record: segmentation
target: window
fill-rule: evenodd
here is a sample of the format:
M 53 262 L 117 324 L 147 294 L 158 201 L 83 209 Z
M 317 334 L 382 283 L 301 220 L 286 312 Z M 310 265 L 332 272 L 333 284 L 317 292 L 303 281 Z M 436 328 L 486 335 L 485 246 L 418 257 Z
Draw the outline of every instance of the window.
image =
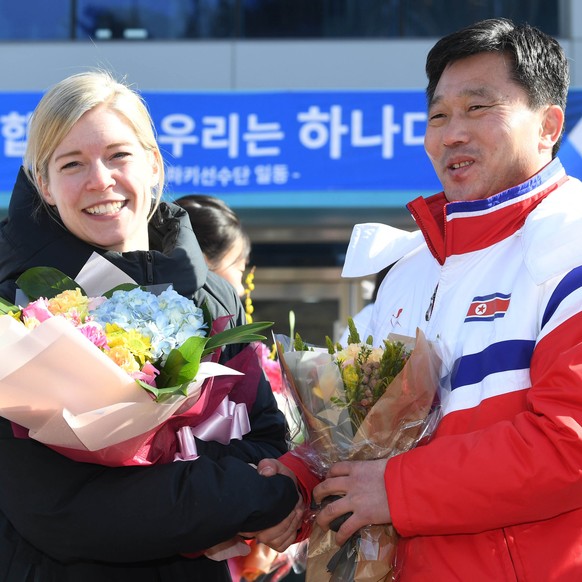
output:
M 130 40 L 163 40 L 193 38 L 223 38 L 232 36 L 235 0 L 76 0 L 77 10 L 76 38 L 80 40 L 86 39 L 101 40 L 125 39 Z
M 50 0 L 21 0 L 17 2 L 0 1 L 0 40 L 53 40 L 76 39 L 80 41 L 212 39 L 240 38 L 253 39 L 271 38 L 302 39 L 325 38 L 394 38 L 439 37 L 480 19 L 503 16 L 519 21 L 526 21 L 555 36 L 559 35 L 559 0 Z
M 44 0 L 22 0 L 13 2 L 0 2 L 0 40 L 62 40 L 71 38 L 71 29 L 73 0 L 52 0 L 48 2 Z

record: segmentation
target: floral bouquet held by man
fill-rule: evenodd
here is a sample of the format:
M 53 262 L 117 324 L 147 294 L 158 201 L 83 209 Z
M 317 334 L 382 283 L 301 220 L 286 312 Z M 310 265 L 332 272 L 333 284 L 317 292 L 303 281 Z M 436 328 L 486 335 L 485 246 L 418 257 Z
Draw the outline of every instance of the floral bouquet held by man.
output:
M 428 342 L 419 329 L 415 338 L 392 335 L 385 339 L 382 347 L 373 348 L 371 338 L 362 343 L 351 319 L 347 348 L 334 344 L 328 339 L 328 350 L 310 347 L 297 335 L 294 344 L 282 336 L 277 337 L 280 362 L 289 393 L 301 415 L 305 433 L 305 444 L 293 449 L 293 453 L 304 460 L 315 474 L 323 478 L 333 463 L 346 460 L 370 460 L 390 457 L 408 450 L 430 437 L 440 418 L 440 398 L 441 359 L 434 344 Z M 334 531 L 323 532 L 314 522 L 309 542 L 306 580 L 316 582 L 387 581 L 393 579 L 397 533 L 391 525 L 374 525 L 363 528 L 340 548 L 336 545 Z M 340 524 L 332 524 L 332 529 L 338 530 Z

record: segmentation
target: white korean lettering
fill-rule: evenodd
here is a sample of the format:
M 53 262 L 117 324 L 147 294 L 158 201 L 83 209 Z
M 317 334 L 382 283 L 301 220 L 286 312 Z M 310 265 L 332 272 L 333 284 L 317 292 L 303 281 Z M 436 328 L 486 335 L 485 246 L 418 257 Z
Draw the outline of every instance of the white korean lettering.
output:
M 259 146 L 259 142 L 283 140 L 285 135 L 281 130 L 280 132 L 281 127 L 280 123 L 259 123 L 257 114 L 249 114 L 247 126 L 248 131 L 243 134 L 243 140 L 247 142 L 247 154 L 249 157 L 268 156 L 276 156 L 280 155 L 280 148 L 275 146 L 267 147 L 263 147 Z
M 171 155 L 175 158 L 181 158 L 183 155 L 183 146 L 186 144 L 193 145 L 198 143 L 199 139 L 197 136 L 191 135 L 195 128 L 195 121 L 189 116 L 185 114 L 176 113 L 164 117 L 161 122 L 161 128 L 164 133 L 158 137 L 159 144 L 171 144 L 172 148 Z
M 423 145 L 424 141 L 424 136 L 427 118 L 427 114 L 423 112 L 409 112 L 404 114 L 403 131 L 403 139 L 404 145 L 410 146 Z M 415 124 L 422 124 L 423 130 L 421 134 L 415 134 Z
M 324 113 L 316 106 L 310 106 L 307 112 L 300 112 L 297 119 L 305 124 L 301 126 L 299 133 L 300 142 L 306 147 L 310 149 L 319 149 L 329 142 L 330 146 L 330 159 L 341 159 L 341 137 L 349 133 L 349 126 L 341 124 L 342 110 L 341 106 L 335 105 L 330 108 L 330 113 Z M 324 124 L 329 122 L 329 128 Z
M 228 118 L 217 116 L 205 116 L 201 119 L 205 127 L 202 130 L 202 147 L 206 149 L 214 149 L 227 148 L 229 158 L 237 158 L 239 154 L 239 114 L 229 114 Z
M 7 157 L 16 157 L 21 158 L 24 154 L 27 143 L 26 136 L 27 138 L 28 123 L 32 114 L 30 112 L 24 115 L 12 110 L 9 114 L 0 116 L 0 122 L 2 126 L 1 134 L 4 139 L 4 155 Z

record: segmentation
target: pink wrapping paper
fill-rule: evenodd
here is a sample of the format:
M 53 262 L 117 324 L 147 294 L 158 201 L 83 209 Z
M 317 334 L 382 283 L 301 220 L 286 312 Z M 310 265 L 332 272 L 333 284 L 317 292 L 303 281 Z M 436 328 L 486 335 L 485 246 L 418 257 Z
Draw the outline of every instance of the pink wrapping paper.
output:
M 187 397 L 175 396 L 163 403 L 158 403 L 128 375 L 63 318 L 50 318 L 35 329 L 29 330 L 9 316 L 0 316 L 0 414 L 18 425 L 26 428 L 30 437 L 44 443 L 77 460 L 113 465 L 144 463 L 146 459 L 138 453 L 148 439 L 165 423 L 175 415 L 190 409 L 199 401 L 205 380 L 210 378 L 213 385 L 220 376 L 226 380 L 223 389 L 217 389 L 215 395 L 206 394 L 200 408 L 216 407 L 243 373 L 214 362 L 202 362 L 195 382 L 190 385 Z

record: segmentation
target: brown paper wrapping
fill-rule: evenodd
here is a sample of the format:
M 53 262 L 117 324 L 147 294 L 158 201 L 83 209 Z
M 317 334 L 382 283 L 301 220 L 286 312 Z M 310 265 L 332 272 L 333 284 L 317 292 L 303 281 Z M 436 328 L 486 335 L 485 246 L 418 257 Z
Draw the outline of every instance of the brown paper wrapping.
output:
M 430 434 L 438 419 L 439 411 L 434 405 L 439 383 L 441 362 L 434 345 L 429 343 L 422 332 L 418 329 L 414 347 L 408 361 L 367 415 L 349 443 L 344 442 L 345 432 L 340 434 L 324 420 L 326 411 L 320 408 L 316 410 L 308 393 L 317 382 L 307 370 L 292 370 L 285 359 L 289 354 L 279 354 L 282 367 L 291 393 L 301 411 L 306 426 L 308 449 L 297 449 L 296 454 L 302 455 L 315 471 L 323 476 L 332 463 L 343 460 L 371 460 L 390 457 L 409 450 Z M 391 525 L 373 525 L 362 528 L 357 545 L 357 560 L 353 581 L 358 582 L 388 581 L 393 579 L 393 566 L 398 538 L 396 531 Z M 309 541 L 306 582 L 327 582 L 332 576 L 327 570 L 328 563 L 340 548 L 334 543 L 335 535 L 332 531 L 323 532 L 315 523 Z M 321 361 L 325 360 L 323 353 Z

